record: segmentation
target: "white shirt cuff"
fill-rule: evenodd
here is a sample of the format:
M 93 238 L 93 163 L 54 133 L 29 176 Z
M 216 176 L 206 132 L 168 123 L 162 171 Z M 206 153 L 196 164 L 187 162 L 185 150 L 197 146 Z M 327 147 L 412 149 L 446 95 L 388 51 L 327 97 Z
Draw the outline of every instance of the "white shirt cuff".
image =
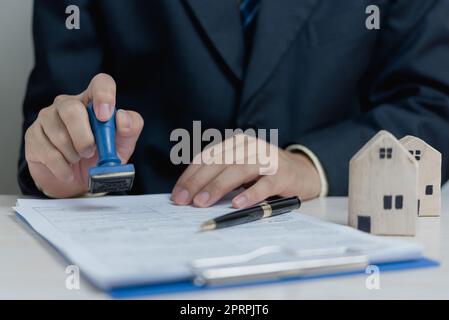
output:
M 303 145 L 295 144 L 296 145 L 291 145 L 285 150 L 290 151 L 298 151 L 303 153 L 311 160 L 315 167 L 319 175 L 320 180 L 321 184 L 320 197 L 326 197 L 328 193 L 328 183 L 327 178 L 322 165 L 318 158 L 311 150 L 304 146 Z

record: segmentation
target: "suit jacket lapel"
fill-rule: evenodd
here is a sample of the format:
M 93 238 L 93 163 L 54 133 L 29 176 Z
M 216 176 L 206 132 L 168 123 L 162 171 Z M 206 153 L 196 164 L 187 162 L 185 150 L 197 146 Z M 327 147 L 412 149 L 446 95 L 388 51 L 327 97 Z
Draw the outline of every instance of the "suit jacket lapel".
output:
M 236 0 L 185 0 L 190 7 L 197 20 L 216 49 L 231 70 L 237 78 L 242 79 L 243 75 L 244 51 L 244 39 L 239 10 Z
M 312 12 L 319 0 L 262 0 L 262 4 L 260 10 L 253 42 L 253 46 L 245 80 L 245 85 L 242 98 L 242 104 L 246 103 L 268 78 L 275 68 L 293 40 Z

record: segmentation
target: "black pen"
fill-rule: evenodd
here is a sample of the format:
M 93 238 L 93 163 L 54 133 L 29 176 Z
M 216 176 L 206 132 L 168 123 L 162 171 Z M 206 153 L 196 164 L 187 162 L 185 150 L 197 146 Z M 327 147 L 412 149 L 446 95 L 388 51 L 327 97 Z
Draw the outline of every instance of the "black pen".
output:
M 207 231 L 229 227 L 246 223 L 282 214 L 286 213 L 299 208 L 301 206 L 301 202 L 299 198 L 295 196 L 296 197 L 282 198 L 270 201 L 265 201 L 255 206 L 229 213 L 207 221 L 201 225 L 201 231 Z

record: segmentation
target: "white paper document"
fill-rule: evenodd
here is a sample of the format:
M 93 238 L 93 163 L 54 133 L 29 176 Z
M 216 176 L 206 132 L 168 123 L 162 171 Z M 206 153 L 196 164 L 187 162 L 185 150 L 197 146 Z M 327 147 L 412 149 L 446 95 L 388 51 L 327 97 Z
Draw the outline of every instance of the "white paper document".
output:
M 83 274 L 99 287 L 105 289 L 142 284 L 147 284 L 188 279 L 192 278 L 191 262 L 198 259 L 244 254 L 265 246 L 279 246 L 296 251 L 312 249 L 320 249 L 344 247 L 359 251 L 368 256 L 371 263 L 421 258 L 422 248 L 418 245 L 404 241 L 375 237 L 347 227 L 326 222 L 295 212 L 229 228 L 208 232 L 199 232 L 199 227 L 204 221 L 231 211 L 230 204 L 225 201 L 214 207 L 204 209 L 172 205 L 168 194 L 160 195 L 126 196 L 57 200 L 18 200 L 15 210 L 36 232 L 46 239 L 72 263 L 78 266 Z

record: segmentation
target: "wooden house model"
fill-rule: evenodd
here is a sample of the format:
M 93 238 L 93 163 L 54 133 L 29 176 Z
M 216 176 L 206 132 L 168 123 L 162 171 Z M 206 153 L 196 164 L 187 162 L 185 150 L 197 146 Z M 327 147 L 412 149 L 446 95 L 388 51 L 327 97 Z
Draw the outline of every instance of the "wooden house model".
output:
M 418 164 L 415 158 L 393 135 L 386 131 L 380 131 L 363 147 L 353 157 L 350 162 L 349 177 L 349 224 L 353 227 L 366 232 L 379 235 L 414 235 L 416 226 L 418 199 L 417 187 L 418 183 Z
M 406 136 L 400 140 L 401 143 L 417 161 L 419 169 L 418 180 L 418 216 L 439 216 L 441 211 L 441 164 L 442 162 L 441 153 L 428 144 L 424 141 L 416 137 L 410 136 Z

